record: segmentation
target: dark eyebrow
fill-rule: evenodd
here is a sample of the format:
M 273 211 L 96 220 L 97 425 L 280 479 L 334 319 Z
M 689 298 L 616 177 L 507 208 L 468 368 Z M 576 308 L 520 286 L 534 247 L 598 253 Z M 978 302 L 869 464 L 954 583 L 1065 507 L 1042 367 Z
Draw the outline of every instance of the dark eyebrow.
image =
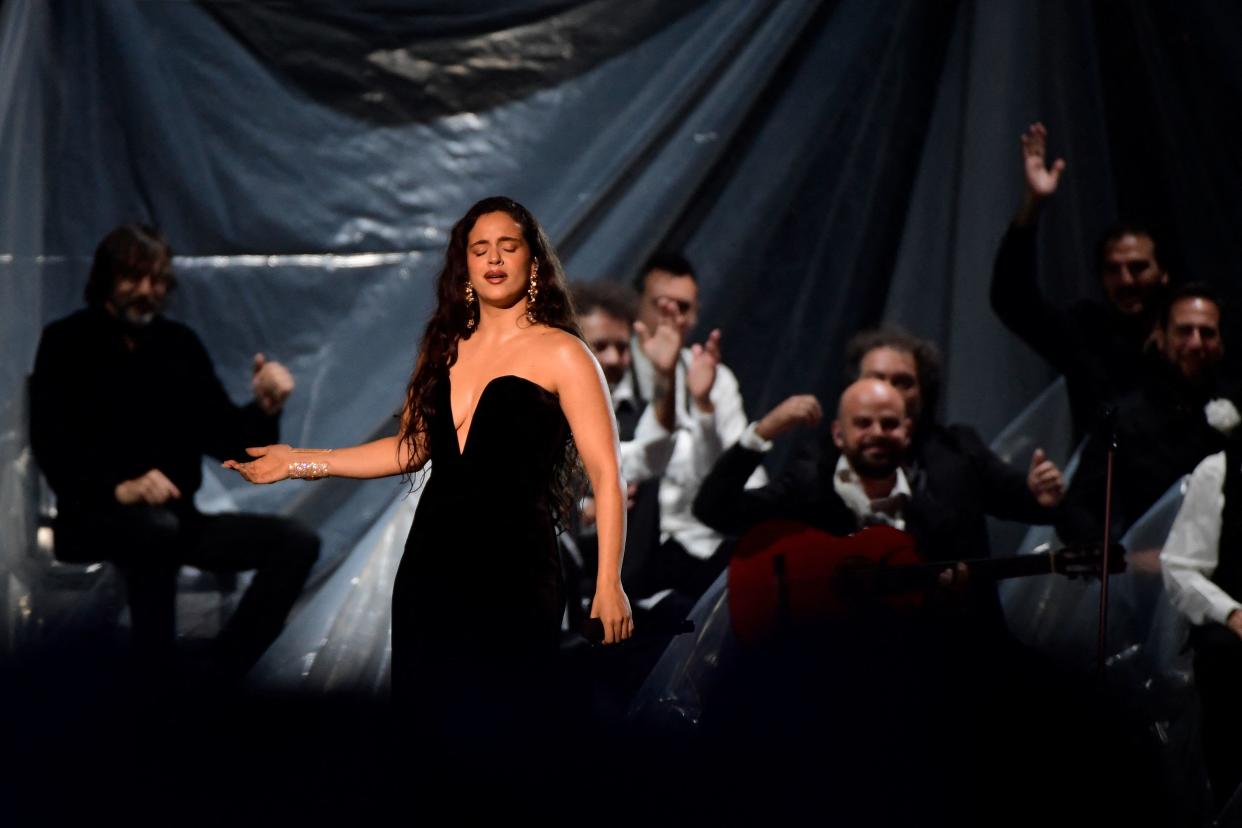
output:
M 521 242 L 524 240 L 520 237 L 516 237 L 502 236 L 497 239 L 497 243 L 508 242 Z M 481 243 L 487 243 L 488 239 L 477 239 L 475 241 L 467 243 L 469 248 Z

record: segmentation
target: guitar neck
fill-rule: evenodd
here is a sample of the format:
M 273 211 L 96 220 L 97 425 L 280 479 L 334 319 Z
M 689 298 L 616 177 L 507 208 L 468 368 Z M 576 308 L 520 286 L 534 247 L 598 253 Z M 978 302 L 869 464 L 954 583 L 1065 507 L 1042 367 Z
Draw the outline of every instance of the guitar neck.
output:
M 1056 574 L 1053 552 L 999 558 L 983 558 L 941 561 L 892 568 L 884 573 L 884 580 L 910 585 L 934 581 L 944 569 L 955 568 L 959 563 L 967 565 L 971 577 L 998 581 L 1012 578 L 1051 574 Z

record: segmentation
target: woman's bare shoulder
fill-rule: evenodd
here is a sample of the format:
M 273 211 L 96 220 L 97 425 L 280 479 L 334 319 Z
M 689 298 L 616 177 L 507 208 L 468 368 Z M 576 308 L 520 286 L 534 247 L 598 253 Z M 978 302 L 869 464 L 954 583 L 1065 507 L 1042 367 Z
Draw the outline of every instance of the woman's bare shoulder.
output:
M 569 332 L 558 328 L 541 325 L 533 338 L 537 345 L 548 356 L 556 355 L 572 359 L 583 353 L 589 355 L 590 351 L 583 340 Z
M 567 372 L 580 378 L 586 375 L 593 376 L 596 370 L 595 358 L 584 341 L 573 334 L 557 328 L 544 328 L 536 338 L 542 359 L 559 367 L 558 373 Z

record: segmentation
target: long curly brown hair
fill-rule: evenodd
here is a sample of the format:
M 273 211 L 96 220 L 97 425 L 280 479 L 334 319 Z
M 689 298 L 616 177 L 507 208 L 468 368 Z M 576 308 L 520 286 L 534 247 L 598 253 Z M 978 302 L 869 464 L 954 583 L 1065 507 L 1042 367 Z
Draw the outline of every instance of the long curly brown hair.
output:
M 536 323 L 558 328 L 582 339 L 561 263 L 542 227 L 526 207 L 508 197 L 494 196 L 476 202 L 452 228 L 443 266 L 436 280 L 436 308 L 424 331 L 417 360 L 407 389 L 403 420 L 399 436 L 413 460 L 420 452 L 415 450 L 422 444 L 421 453 L 426 460 L 431 460 L 431 444 L 427 432 L 436 415 L 437 388 L 458 358 L 458 342 L 471 336 L 473 329 L 466 324 L 472 319 L 477 324 L 477 301 L 473 307 L 467 304 L 465 290 L 468 280 L 466 258 L 468 236 L 479 217 L 492 212 L 505 212 L 519 225 L 532 256 L 539 264 L 539 298 L 529 309 Z M 571 434 L 555 467 L 550 500 L 555 526 L 564 528 L 584 487 L 585 474 Z M 412 476 L 418 470 L 412 467 L 406 470 Z

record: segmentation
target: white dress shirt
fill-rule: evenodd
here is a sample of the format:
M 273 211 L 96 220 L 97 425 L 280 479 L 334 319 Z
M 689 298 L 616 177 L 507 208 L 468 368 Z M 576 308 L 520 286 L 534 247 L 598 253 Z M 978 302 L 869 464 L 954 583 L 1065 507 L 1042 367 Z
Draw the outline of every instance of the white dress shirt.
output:
M 903 470 L 898 466 L 894 485 L 887 496 L 873 500 L 866 492 L 861 480 L 843 454 L 838 460 L 833 476 L 834 490 L 846 505 L 857 517 L 860 525 L 886 524 L 901 530 L 905 530 L 904 508 L 911 495 L 910 486 Z
M 674 433 L 666 429 L 657 419 L 654 404 L 648 404 L 638 419 L 632 439 L 620 441 L 620 473 L 626 484 L 640 483 L 664 473 L 672 456 L 674 448 Z M 614 412 L 619 404 L 627 401 L 637 404 L 628 372 L 617 385 L 610 390 Z
M 1242 604 L 1210 580 L 1219 562 L 1219 545 L 1224 504 L 1225 452 L 1219 452 L 1201 461 L 1192 474 L 1182 503 L 1160 557 L 1165 587 L 1174 606 L 1196 625 L 1211 621 L 1223 624 L 1234 609 L 1242 609 Z
M 838 459 L 833 476 L 834 490 L 858 520 L 858 526 L 863 526 L 882 523 L 901 530 L 905 529 L 904 508 L 911 496 L 911 489 L 904 471 L 898 467 L 894 484 L 887 497 L 872 499 L 866 492 L 861 480 L 843 454 Z M 757 434 L 758 422 L 751 422 L 737 441 L 742 447 L 753 451 L 768 452 L 775 444 Z
M 748 423 L 736 378 L 724 364 L 718 365 L 710 396 L 715 412 L 704 414 L 689 399 L 686 388 L 686 374 L 692 355 L 689 349 L 683 349 L 675 370 L 675 405 L 677 425 L 673 438 L 674 446 L 659 490 L 661 543 L 672 537 L 690 554 L 701 559 L 710 558 L 720 543 L 723 537 L 696 519 L 691 510 L 694 499 L 703 480 L 726 448 L 738 440 Z M 628 376 L 636 378 L 638 394 L 645 400 L 651 400 L 654 384 L 654 369 L 635 339 L 632 343 L 632 369 Z M 765 485 L 768 477 L 760 466 L 746 483 L 748 488 Z

